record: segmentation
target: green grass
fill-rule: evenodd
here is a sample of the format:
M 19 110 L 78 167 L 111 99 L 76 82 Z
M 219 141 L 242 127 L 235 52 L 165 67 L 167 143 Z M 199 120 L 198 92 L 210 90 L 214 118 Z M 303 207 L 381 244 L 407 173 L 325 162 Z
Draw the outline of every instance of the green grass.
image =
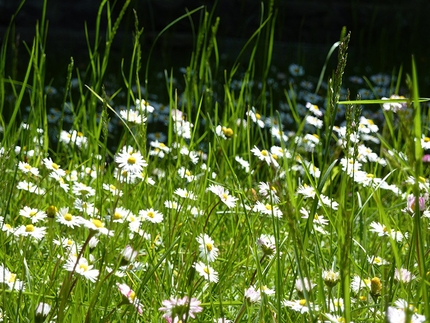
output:
M 400 70 L 386 77 L 390 82 L 378 82 L 378 75 L 361 77 L 363 84 L 352 83 L 346 72 L 349 35 L 345 29 L 322 63 L 320 79 L 292 71 L 276 79 L 272 59 L 277 11 L 273 2 L 261 7 L 260 25 L 231 66 L 222 66 L 216 33 L 221 21 L 203 7 L 188 11 L 166 27 L 155 41 L 180 20 L 188 20 L 195 33 L 195 47 L 179 81 L 174 70 L 166 65 L 162 89 L 167 102 L 158 102 L 150 95 L 160 86 L 151 84 L 153 50 L 141 48 L 142 29 L 137 13 L 131 55 L 122 59 L 121 72 L 113 82 L 109 77 L 110 47 L 130 2 L 125 3 L 114 20 L 110 2 L 102 1 L 97 17 L 96 37 L 93 45 L 87 33 L 89 64 L 84 72 L 76 68 L 72 57 L 65 71 L 66 86 L 57 92 L 52 81 L 45 80 L 47 22 L 42 14 L 33 43 L 25 45 L 29 57 L 22 78 L 9 71 L 11 41 L 5 36 L 0 58 L 1 162 L 0 182 L 4 193 L 0 203 L 0 312 L 4 322 L 159 322 L 168 319 L 202 322 L 285 322 L 403 322 L 401 315 L 418 320 L 429 316 L 428 273 L 429 172 L 423 158 L 429 144 L 427 100 L 418 92 L 418 69 L 413 58 L 411 71 Z M 336 47 L 339 61 L 335 71 L 326 70 Z M 42 301 L 50 307 L 44 314 L 35 314 Z M 102 18 L 108 21 L 104 38 L 100 29 Z M 149 60 L 142 62 L 143 51 L 149 50 Z M 60 109 L 50 109 L 52 102 L 59 102 Z M 356 92 L 370 95 L 352 99 Z M 394 93 L 404 97 L 384 99 Z M 305 107 L 310 96 L 316 101 Z

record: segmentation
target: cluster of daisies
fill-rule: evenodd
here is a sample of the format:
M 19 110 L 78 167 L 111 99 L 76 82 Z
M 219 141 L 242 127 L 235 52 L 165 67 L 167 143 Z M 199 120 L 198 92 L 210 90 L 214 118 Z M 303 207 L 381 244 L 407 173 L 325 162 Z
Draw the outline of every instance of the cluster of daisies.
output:
M 189 220 L 196 217 L 209 216 L 213 210 L 228 214 L 245 215 L 269 223 L 290 221 L 285 213 L 285 179 L 293 173 L 296 179 L 295 196 L 299 206 L 295 226 L 305 228 L 310 222 L 312 233 L 319 242 L 311 247 L 329 245 L 336 234 L 334 219 L 341 205 L 337 195 L 327 195 L 316 186 L 321 172 L 312 156 L 321 150 L 320 130 L 324 128 L 324 98 L 311 92 L 315 88 L 311 81 L 299 80 L 304 74 L 303 66 L 291 65 L 290 70 L 294 92 L 288 93 L 304 103 L 297 106 L 299 114 L 303 119 L 305 131 L 299 134 L 285 130 L 292 121 L 287 105 L 280 104 L 278 117 L 266 116 L 253 107 L 244 112 L 243 118 L 216 125 L 212 130 L 218 144 L 231 143 L 237 134 L 237 129 L 253 127 L 270 135 L 273 143 L 259 143 L 231 158 L 231 167 L 239 175 L 252 176 L 253 184 L 246 190 L 238 188 L 230 178 L 224 178 L 208 165 L 208 151 L 192 150 L 190 142 L 194 125 L 178 110 L 140 100 L 130 108 L 117 107 L 117 117 L 131 128 L 153 122 L 171 122 L 174 134 L 179 141 L 166 145 L 166 135 L 149 133 L 147 157 L 139 145 L 129 144 L 120 147 L 114 157 L 114 167 L 110 168 L 101 164 L 102 156 L 94 156 L 95 166 L 75 165 L 69 160 L 55 161 L 43 153 L 43 130 L 33 141 L 33 149 L 16 147 L 11 151 L 2 148 L 1 155 L 15 154 L 19 160 L 16 170 L 16 198 L 20 207 L 14 212 L 0 217 L 0 225 L 6 244 L 17 245 L 24 241 L 36 246 L 45 244 L 57 251 L 64 275 L 73 279 L 81 279 L 91 286 L 114 274 L 119 301 L 117 306 L 132 305 L 140 316 L 145 313 L 142 288 L 136 289 L 130 277 L 137 277 L 148 265 L 138 259 L 147 252 L 133 246 L 134 241 L 144 239 L 154 248 L 163 245 L 167 229 L 164 225 L 170 214 L 179 214 Z M 404 203 L 402 214 L 411 218 L 419 211 L 423 218 L 430 218 L 429 181 L 424 178 L 408 178 L 402 185 L 391 183 L 391 177 L 377 178 L 374 170 L 387 167 L 389 160 L 381 157 L 370 147 L 380 143 L 377 135 L 379 128 L 370 117 L 361 116 L 352 132 L 345 124 L 334 128 L 333 137 L 337 138 L 336 147 L 346 155 L 336 160 L 336 170 L 365 190 L 381 191 Z M 247 308 L 280 296 L 285 311 L 306 317 L 318 317 L 325 322 L 342 322 L 345 302 L 335 292 L 340 280 L 340 273 L 334 264 L 332 269 L 317 268 L 318 277 L 303 277 L 293 268 L 294 277 L 289 281 L 294 287 L 288 295 L 279 295 L 271 276 L 263 282 L 254 276 L 241 286 L 235 301 L 242 301 L 243 307 L 228 318 L 218 318 L 217 322 L 228 322 L 235 317 L 237 321 Z M 355 311 L 375 306 L 371 316 L 391 322 L 424 322 L 425 318 L 417 312 L 418 305 L 399 298 L 384 310 L 377 306 L 384 293 L 383 285 L 391 283 L 400 289 L 417 281 L 417 272 L 406 266 L 393 265 L 395 260 L 382 255 L 366 253 L 367 264 L 372 270 L 351 277 L 351 302 Z M 192 251 L 198 255 L 190 266 L 196 271 L 202 291 L 221 283 L 219 271 L 222 266 L 219 255 L 225 252 L 212 237 L 219 238 L 204 227 L 201 232 L 192 232 L 192 242 L 187 241 L 187 247 L 197 245 Z M 197 319 L 205 307 L 195 295 L 184 296 L 184 291 L 172 287 L 173 294 L 155 306 L 167 323 Z M 283 229 L 277 242 L 270 227 L 264 226 L 254 244 L 261 264 L 270 263 L 275 257 L 292 251 L 279 241 L 289 241 L 288 233 Z M 411 234 L 396 223 L 378 219 L 367 224 L 370 234 L 389 250 L 391 244 L 398 243 L 405 247 Z M 93 251 L 102 248 L 104 243 L 124 236 L 129 244 L 122 246 L 116 263 L 102 264 Z M 170 192 L 161 189 L 163 195 L 144 207 L 130 207 L 129 198 L 137 198 L 137 191 L 146 194 L 150 188 L 165 185 L 169 181 L 179 185 Z M 0 281 L 9 291 L 24 291 L 26 287 L 25 275 L 17 276 L 6 263 L 0 266 Z M 70 130 L 60 132 L 59 143 L 80 150 L 91 149 L 90 141 L 81 131 Z M 380 74 L 370 78 L 377 88 L 375 93 L 389 96 L 382 88 L 388 85 L 386 75 Z M 385 103 L 382 109 L 393 114 L 406 108 L 401 103 Z M 47 318 L 53 304 L 39 303 L 36 314 Z M 384 281 L 380 268 L 393 268 L 392 280 Z M 417 180 L 421 191 L 418 197 L 406 194 Z M 407 163 L 407 156 L 391 149 L 388 154 Z M 430 150 L 430 139 L 423 135 L 422 146 Z M 172 173 L 167 164 L 173 160 L 177 166 Z M 39 201 L 53 200 L 42 210 Z M 363 99 L 372 95 L 360 89 Z M 55 199 L 54 195 L 64 195 L 65 199 Z M 362 84 L 358 77 L 351 82 Z M 317 297 L 316 293 L 324 293 L 324 297 Z M 28 124 L 22 130 L 30 130 Z

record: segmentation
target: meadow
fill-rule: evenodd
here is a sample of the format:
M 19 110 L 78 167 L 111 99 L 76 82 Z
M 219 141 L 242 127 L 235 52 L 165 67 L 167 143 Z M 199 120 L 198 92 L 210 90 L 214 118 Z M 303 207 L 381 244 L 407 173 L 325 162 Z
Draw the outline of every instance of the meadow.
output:
M 107 73 L 113 41 L 129 4 L 127 0 L 115 18 L 109 1 L 101 1 L 94 39 L 87 34 L 89 64 L 83 71 L 70 59 L 61 88 L 45 77 L 47 60 L 54 59 L 45 54 L 48 25 L 44 13 L 36 26 L 33 44 L 25 44 L 29 61 L 14 62 L 12 26 L 4 37 L 0 54 L 1 163 L 0 182 L 4 193 L 0 201 L 0 322 L 425 322 L 430 316 L 429 285 L 429 174 L 430 150 L 428 100 L 419 93 L 418 69 L 412 56 L 409 70 L 393 67 L 393 72 L 368 75 L 346 75 L 350 34 L 344 28 L 322 64 L 320 75 L 307 75 L 306 67 L 292 61 L 287 70 L 278 70 L 272 61 L 276 7 L 262 8 L 260 28 L 254 32 L 233 64 L 227 68 L 221 66 L 216 34 L 220 21 L 202 7 L 185 13 L 165 28 L 154 41 L 154 45 L 173 24 L 197 16 L 196 38 L 189 64 L 181 69 L 180 80 L 168 65 L 155 85 L 152 79 L 152 48 L 140 48 L 143 32 L 137 12 L 131 56 L 122 58 L 120 75 L 113 81 Z M 13 73 L 14 64 L 25 65 L 22 77 Z M 333 71 L 327 62 L 338 61 Z M 102 21 L 107 21 L 106 30 L 101 30 Z M 143 61 L 142 50 L 150 55 Z

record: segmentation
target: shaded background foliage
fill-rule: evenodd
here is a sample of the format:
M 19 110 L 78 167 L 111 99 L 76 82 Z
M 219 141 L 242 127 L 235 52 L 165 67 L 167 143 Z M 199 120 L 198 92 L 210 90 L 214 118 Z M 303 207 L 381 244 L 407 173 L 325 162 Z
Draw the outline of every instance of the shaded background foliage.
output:
M 318 70 L 322 65 L 326 54 L 331 45 L 338 39 L 342 25 L 351 31 L 350 56 L 353 66 L 347 66 L 355 73 L 391 72 L 392 68 L 404 63 L 409 65 L 411 53 L 416 56 L 418 67 L 428 69 L 430 53 L 429 41 L 421 35 L 430 28 L 430 20 L 426 18 L 430 12 L 430 2 L 422 0 L 413 0 L 408 2 L 400 0 L 393 1 L 351 0 L 347 1 L 335 0 L 318 1 L 310 0 L 276 0 L 277 14 L 275 40 L 274 65 L 284 70 L 292 61 L 305 65 L 308 71 Z M 136 10 L 140 20 L 140 25 L 144 28 L 143 49 L 149 48 L 156 35 L 167 25 L 182 14 L 201 5 L 205 5 L 211 8 L 215 5 L 215 16 L 219 16 L 221 21 L 218 32 L 220 52 L 224 54 L 224 59 L 234 59 L 245 42 L 259 26 L 263 1 L 266 11 L 269 0 L 233 0 L 229 1 L 187 0 L 132 0 L 120 33 L 113 48 L 113 58 L 121 59 L 131 50 L 131 33 L 134 29 L 134 15 L 132 9 Z M 48 62 L 48 75 L 50 77 L 49 64 L 67 65 L 72 55 L 77 66 L 87 66 L 87 51 L 84 30 L 85 21 L 90 32 L 94 29 L 95 21 L 100 0 L 75 0 L 73 1 L 48 1 L 47 19 L 49 20 L 49 33 L 47 45 L 47 55 L 55 58 L 55 62 Z M 157 59 L 159 64 L 165 66 L 179 66 L 187 64 L 193 45 L 192 29 L 188 20 L 183 20 L 171 28 L 160 40 L 157 46 Z M 41 16 L 43 0 L 27 0 L 24 6 L 15 19 L 16 35 L 20 41 L 31 42 L 36 22 Z M 0 0 L 0 37 L 2 37 L 12 16 L 19 4 L 17 0 Z M 122 2 L 118 2 L 114 10 L 119 11 Z M 55 66 L 51 66 L 54 73 L 59 70 Z M 198 25 L 197 15 L 194 22 Z

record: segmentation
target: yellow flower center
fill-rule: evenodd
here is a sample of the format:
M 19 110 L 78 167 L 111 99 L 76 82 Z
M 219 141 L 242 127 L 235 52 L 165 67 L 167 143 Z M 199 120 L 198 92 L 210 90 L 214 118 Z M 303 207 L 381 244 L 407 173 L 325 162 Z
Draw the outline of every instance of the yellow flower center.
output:
M 130 291 L 128 295 L 128 297 L 132 300 L 134 300 L 136 296 L 135 292 L 134 291 Z
M 265 207 L 268 211 L 271 211 L 272 210 L 272 206 L 270 204 L 266 204 Z
M 305 306 L 306 304 L 306 299 L 301 299 L 299 302 L 299 303 L 301 306 Z
M 78 132 L 77 134 L 79 137 L 83 137 L 83 133 L 82 132 Z
M 85 264 L 80 264 L 79 267 L 81 269 L 85 272 L 88 270 L 88 266 Z
M 25 231 L 28 232 L 34 232 L 34 230 L 35 230 L 33 225 L 31 224 L 27 225 L 26 224 L 26 228 Z
M 53 169 L 58 170 L 59 169 L 59 165 L 55 163 L 52 163 L 52 168 L 55 168 Z
M 64 216 L 64 219 L 67 221 L 72 221 L 73 217 L 70 213 L 66 213 Z
M 14 283 L 16 280 L 16 274 L 12 273 L 10 273 L 10 276 L 8 282 L 10 283 Z
M 232 129 L 230 128 L 222 127 L 222 130 L 224 134 L 226 137 L 230 137 L 233 136 L 234 133 Z
M 263 156 L 268 156 L 268 154 L 267 150 L 262 150 L 261 153 Z
M 133 156 L 129 156 L 127 160 L 127 163 L 130 164 L 135 164 L 136 162 L 136 158 Z
M 225 200 L 229 199 L 228 198 L 228 195 L 224 193 L 222 195 L 222 199 Z
M 155 212 L 149 211 L 147 214 L 148 217 L 153 218 L 154 218 L 155 214 L 153 213 Z
M 212 251 L 213 247 L 213 244 L 209 243 L 206 243 L 206 248 L 209 252 Z
M 28 170 L 32 169 L 31 168 L 31 166 L 27 164 L 23 166 L 25 167 L 24 168 Z
M 73 241 L 69 239 L 67 241 L 67 245 L 69 246 L 73 245 Z
M 103 228 L 104 226 L 102 222 L 100 220 L 96 219 L 92 219 L 91 222 L 98 228 Z
M 210 272 L 208 267 L 204 267 L 203 271 L 207 274 L 211 273 Z
M 122 215 L 120 213 L 116 212 L 114 214 L 114 219 L 118 219 L 117 220 L 122 218 Z
M 117 189 L 116 186 L 115 186 L 111 184 L 109 187 L 110 189 L 115 191 Z
M 426 181 L 427 180 L 423 177 L 419 176 L 418 178 L 420 182 L 425 183 Z
M 186 170 L 185 173 L 186 176 L 191 176 L 191 172 L 188 170 Z
M 31 216 L 29 217 L 32 217 L 36 215 L 38 213 L 35 211 L 30 211 L 29 215 Z

